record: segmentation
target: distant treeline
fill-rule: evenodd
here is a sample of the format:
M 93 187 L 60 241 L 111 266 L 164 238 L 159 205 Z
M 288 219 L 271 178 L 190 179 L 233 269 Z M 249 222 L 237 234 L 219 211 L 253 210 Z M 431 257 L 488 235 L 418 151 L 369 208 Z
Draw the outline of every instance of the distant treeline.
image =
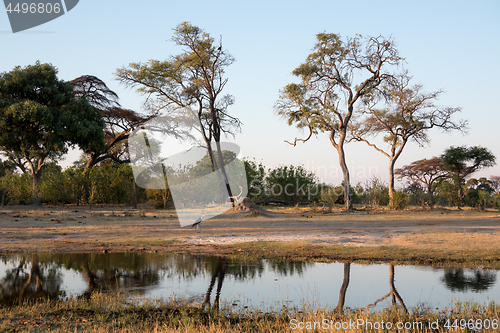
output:
M 41 202 L 47 204 L 74 204 L 78 205 L 101 204 L 125 204 L 133 206 L 150 202 L 155 208 L 173 207 L 169 190 L 144 189 L 135 184 L 131 165 L 108 162 L 95 166 L 85 173 L 83 165 L 78 163 L 64 170 L 53 161 L 44 165 L 44 172 L 39 185 Z M 331 207 L 344 204 L 343 184 L 334 185 L 321 183 L 315 174 L 300 166 L 280 166 L 273 168 L 267 168 L 261 163 L 254 160 L 244 160 L 248 183 L 248 197 L 257 202 L 264 204 L 272 202 L 285 204 L 310 203 Z M 376 176 L 351 188 L 351 192 L 354 203 L 371 207 L 388 206 L 399 210 L 409 205 L 431 207 L 435 205 L 448 206 L 459 206 L 457 187 L 452 177 L 440 177 L 430 194 L 422 184 L 407 179 L 407 183 L 396 191 L 394 202 L 390 204 L 388 185 Z M 23 173 L 7 162 L 0 162 L 0 192 L 4 205 L 33 204 L 32 177 L 29 171 Z M 466 207 L 489 208 L 500 207 L 499 178 L 495 176 L 490 179 L 482 178 L 477 179 L 473 178 L 468 179 L 464 188 L 464 199 Z

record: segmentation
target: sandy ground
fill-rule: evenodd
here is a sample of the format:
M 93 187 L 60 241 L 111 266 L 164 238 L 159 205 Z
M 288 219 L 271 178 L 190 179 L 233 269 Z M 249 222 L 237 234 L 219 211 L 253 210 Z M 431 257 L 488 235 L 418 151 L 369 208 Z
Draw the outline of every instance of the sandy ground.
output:
M 411 210 L 400 212 L 377 210 L 358 211 L 353 213 L 313 211 L 307 208 L 274 208 L 260 215 L 227 213 L 203 222 L 200 228 L 180 227 L 174 211 L 135 209 L 121 206 L 65 207 L 44 206 L 38 209 L 22 206 L 0 207 L 0 252 L 38 251 L 42 252 L 107 251 L 174 251 L 178 249 L 187 251 L 209 249 L 214 246 L 259 241 L 279 241 L 283 242 L 300 240 L 313 244 L 336 246 L 394 246 L 411 248 L 496 250 L 500 248 L 500 211 L 460 211 L 440 208 L 429 211 L 419 211 Z

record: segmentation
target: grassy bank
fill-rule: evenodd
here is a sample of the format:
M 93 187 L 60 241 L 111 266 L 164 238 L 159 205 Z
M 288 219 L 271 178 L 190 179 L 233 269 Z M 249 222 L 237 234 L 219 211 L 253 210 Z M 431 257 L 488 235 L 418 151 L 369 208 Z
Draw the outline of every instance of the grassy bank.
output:
M 384 262 L 391 262 L 395 264 L 404 264 L 438 266 L 459 266 L 471 268 L 478 267 L 500 269 L 500 250 L 493 250 L 483 251 L 467 248 L 455 250 L 445 250 L 410 248 L 392 247 L 384 246 L 380 247 L 368 246 L 353 247 L 343 246 L 319 245 L 301 241 L 297 242 L 251 242 L 231 245 L 217 248 L 219 254 L 238 260 L 272 259 L 281 260 L 321 261 L 325 262 L 338 261 L 349 261 L 361 263 Z
M 65 302 L 57 301 L 34 304 L 24 304 L 9 308 L 0 308 L 0 332 L 72 332 L 76 331 L 97 332 L 281 332 L 314 332 L 314 324 L 321 331 L 336 331 L 344 324 L 344 332 L 418 332 L 473 331 L 470 329 L 460 330 L 466 324 L 456 321 L 456 329 L 446 329 L 446 324 L 453 326 L 455 319 L 474 319 L 476 324 L 490 325 L 490 329 L 482 329 L 483 332 L 497 332 L 500 319 L 500 306 L 492 303 L 488 305 L 468 304 L 458 304 L 438 312 L 427 309 L 411 309 L 408 314 L 400 309 L 392 308 L 374 312 L 351 310 L 344 312 L 307 306 L 300 309 L 290 309 L 264 313 L 256 309 L 245 309 L 235 310 L 230 308 L 230 304 L 222 305 L 221 310 L 203 309 L 197 305 L 188 304 L 183 301 L 155 301 L 135 302 L 127 301 L 124 295 L 97 294 L 93 295 L 89 300 L 81 299 L 71 299 Z M 403 329 L 396 330 L 398 326 Z

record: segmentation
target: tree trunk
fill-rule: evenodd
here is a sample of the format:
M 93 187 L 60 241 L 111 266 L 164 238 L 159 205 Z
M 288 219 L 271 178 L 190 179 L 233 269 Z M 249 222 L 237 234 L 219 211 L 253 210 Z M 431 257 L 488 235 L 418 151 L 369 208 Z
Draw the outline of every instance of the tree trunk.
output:
M 83 170 L 83 174 L 85 175 L 88 174 L 88 173 L 93 166 L 96 158 L 96 154 L 92 152 L 89 157 L 85 166 Z
M 344 180 L 344 198 L 345 210 L 348 211 L 353 211 L 352 199 L 350 191 L 350 177 L 348 168 L 345 159 L 345 153 L 343 147 L 343 142 L 339 142 L 337 149 L 339 157 L 339 161 L 341 169 L 342 169 Z
M 344 274 L 343 281 L 339 295 L 339 301 L 337 306 L 334 310 L 338 312 L 343 312 L 343 308 L 345 303 L 345 298 L 347 289 L 349 284 L 350 276 L 350 268 L 351 262 L 346 262 L 348 263 L 344 263 Z
M 213 152 L 211 142 L 205 137 L 204 137 L 208 152 L 211 163 L 212 168 L 212 172 L 214 172 L 219 169 L 219 166 Z M 224 178 L 224 172 L 222 175 L 222 179 L 220 179 L 224 184 L 220 186 L 220 194 L 221 194 L 223 198 L 225 195 L 224 191 L 225 187 L 227 190 L 226 183 L 226 178 Z M 222 163 L 221 168 L 225 173 L 225 169 L 222 168 L 223 164 Z M 221 156 L 217 157 L 223 162 Z
M 138 204 L 137 201 L 137 196 L 136 183 L 134 178 L 132 178 L 132 184 L 133 182 L 132 189 L 132 204 L 134 209 L 137 209 Z
M 389 168 L 389 186 L 388 188 L 390 201 L 392 202 L 394 194 L 395 189 L 394 182 L 394 168 L 396 160 L 393 158 L 390 159 Z
M 213 149 L 212 151 L 211 143 L 207 141 L 206 142 L 207 148 L 211 163 L 212 168 L 212 172 L 214 172 L 218 169 L 218 165 L 213 154 Z
M 228 195 L 232 205 L 232 207 L 235 207 L 235 203 L 233 197 L 232 192 L 230 188 L 229 182 L 225 168 L 225 164 L 223 160 L 223 157 L 219 141 L 216 141 L 217 151 L 221 171 Z
M 459 207 L 463 207 L 465 205 L 464 201 L 464 197 L 463 184 L 462 179 L 459 178 L 458 183 L 458 191 Z
M 33 198 L 35 206 L 41 206 L 41 200 L 39 194 L 39 184 L 42 172 L 42 169 L 40 169 L 35 172 L 33 172 Z

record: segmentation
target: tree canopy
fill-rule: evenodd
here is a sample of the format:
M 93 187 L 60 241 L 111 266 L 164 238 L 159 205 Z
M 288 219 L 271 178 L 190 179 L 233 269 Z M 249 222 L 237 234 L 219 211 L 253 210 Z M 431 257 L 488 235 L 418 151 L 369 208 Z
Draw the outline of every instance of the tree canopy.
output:
M 423 86 L 418 84 L 411 85 L 411 77 L 405 72 L 395 76 L 370 93 L 364 96 L 363 112 L 365 116 L 357 119 L 355 126 L 351 126 L 350 140 L 363 141 L 389 158 L 389 195 L 392 201 L 394 190 L 394 168 L 397 160 L 410 140 L 414 140 L 421 146 L 429 142 L 427 132 L 433 128 L 440 128 L 444 131 L 458 130 L 464 132 L 467 128 L 467 121 L 462 120 L 458 121 L 453 120 L 453 116 L 461 110 L 457 107 L 439 107 L 434 104 L 442 91 L 438 91 L 427 93 L 423 91 Z M 372 142 L 370 137 L 379 135 L 384 134 L 383 140 L 390 145 L 387 150 Z
M 344 193 L 346 210 L 352 210 L 352 202 L 350 192 L 350 178 L 345 156 L 344 147 L 352 118 L 357 104 L 363 97 L 384 82 L 392 78 L 388 68 L 393 65 L 398 65 L 403 59 L 399 55 L 393 41 L 382 36 L 365 38 L 358 36 L 343 41 L 339 35 L 332 33 L 319 33 L 312 53 L 307 57 L 306 62 L 298 66 L 292 73 L 299 78 L 302 82 L 289 84 L 281 90 L 280 99 L 276 105 L 278 114 L 287 120 L 289 125 L 295 124 L 299 128 L 308 128 L 309 136 L 305 139 L 297 139 L 291 144 L 295 146 L 298 141 L 308 141 L 312 135 L 321 132 L 327 132 L 331 143 L 338 153 L 339 161 L 344 177 Z
M 394 170 L 397 177 L 401 179 L 407 178 L 414 183 L 418 183 L 424 186 L 428 194 L 432 195 L 439 181 L 449 178 L 449 172 L 444 168 L 443 161 L 437 157 L 433 157 L 429 159 L 424 159 L 415 161 L 401 168 Z
M 211 160 L 213 170 L 219 169 L 211 148 L 211 142 L 216 141 L 218 160 L 223 163 L 222 152 L 220 146 L 221 133 L 233 134 L 241 127 L 241 121 L 229 114 L 228 109 L 234 102 L 233 96 L 222 94 L 229 78 L 225 77 L 225 69 L 233 63 L 234 59 L 222 46 L 222 42 L 216 43 L 214 38 L 202 29 L 187 22 L 183 22 L 175 28 L 172 40 L 179 46 L 183 48 L 182 52 L 163 61 L 151 60 L 145 64 L 139 63 L 131 63 L 126 67 L 117 70 L 115 74 L 119 81 L 129 87 L 136 87 L 138 91 L 147 96 L 147 106 L 151 109 L 179 115 L 174 121 L 180 122 L 187 115 L 195 119 L 195 129 L 201 134 Z M 232 196 L 224 165 L 220 166 L 229 196 Z
M 104 123 L 103 141 L 101 145 L 89 153 L 84 172 L 88 172 L 91 167 L 101 162 L 109 159 L 119 163 L 127 163 L 131 161 L 127 155 L 127 140 L 131 132 L 139 126 L 155 116 L 155 114 L 145 116 L 128 109 L 122 108 L 118 101 L 118 95 L 113 91 L 100 79 L 91 75 L 83 75 L 69 82 L 74 86 L 73 93 L 77 98 L 86 99 L 93 106 L 100 110 Z
M 464 193 L 463 188 L 466 177 L 475 172 L 483 168 L 494 166 L 496 164 L 494 155 L 486 148 L 479 146 L 468 147 L 464 146 L 457 147 L 453 146 L 445 150 L 441 157 L 442 160 L 446 169 L 453 173 L 453 178 L 457 188 L 460 205 L 463 206 L 464 202 Z
M 23 158 L 31 169 L 33 180 L 33 193 L 35 202 L 39 203 L 37 190 L 43 167 L 47 159 L 58 157 L 67 152 L 69 146 L 78 145 L 83 151 L 88 152 L 100 146 L 102 142 L 102 134 L 103 123 L 99 110 L 92 106 L 84 99 L 75 98 L 71 84 L 57 78 L 57 70 L 52 64 L 42 64 L 38 62 L 34 65 L 30 65 L 23 68 L 19 66 L 10 71 L 0 74 L 0 148 L 4 153 Z

